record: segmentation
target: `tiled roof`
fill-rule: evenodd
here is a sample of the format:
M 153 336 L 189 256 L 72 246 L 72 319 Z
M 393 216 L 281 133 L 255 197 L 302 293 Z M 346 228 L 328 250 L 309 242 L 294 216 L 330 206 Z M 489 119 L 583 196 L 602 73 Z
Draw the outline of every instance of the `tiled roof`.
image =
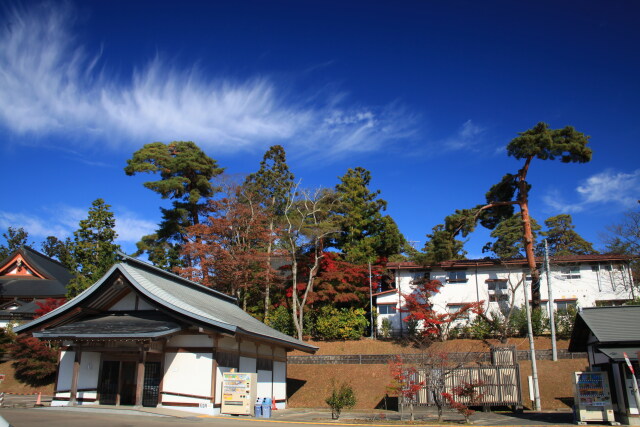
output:
M 116 272 L 122 273 L 136 290 L 165 309 L 202 324 L 208 324 L 214 328 L 233 335 L 238 333 L 256 337 L 268 341 L 277 342 L 286 347 L 298 349 L 309 352 L 315 352 L 317 348 L 273 329 L 248 314 L 238 307 L 234 298 L 152 266 L 136 259 L 121 254 L 122 262 L 115 265 L 97 282 L 70 301 L 53 311 L 25 325 L 15 328 L 16 332 L 24 332 L 32 329 L 40 324 L 44 324 L 62 314 L 71 311 L 75 307 L 99 294 L 101 286 Z
M 459 268 L 481 266 L 505 265 L 516 266 L 520 265 L 526 268 L 527 262 L 526 258 L 507 260 L 503 260 L 491 258 L 485 258 L 483 259 L 476 259 L 454 260 L 440 262 L 427 265 L 423 265 L 411 262 L 395 262 L 386 264 L 386 268 L 393 270 L 402 269 L 426 269 L 439 268 L 443 269 L 452 268 Z M 638 257 L 635 256 L 612 254 L 594 254 L 592 255 L 584 255 L 556 256 L 550 257 L 550 263 L 554 264 L 571 263 L 608 262 L 623 261 L 629 261 Z M 543 262 L 542 257 L 536 257 L 536 262 L 539 264 Z
M 586 348 L 589 332 L 592 333 L 600 344 L 608 345 L 615 344 L 619 345 L 632 344 L 640 345 L 640 306 L 616 306 L 612 307 L 595 307 L 585 308 L 580 312 L 577 315 L 569 347 L 569 351 L 582 351 Z
M 28 276 L 0 276 L 0 297 L 9 298 L 24 298 L 28 297 L 32 298 L 63 297 L 66 295 L 66 286 L 72 277 L 71 273 L 61 264 L 57 261 L 50 258 L 43 254 L 28 247 L 24 246 L 13 252 L 0 263 L 0 270 L 18 254 L 22 256 L 26 262 L 41 275 L 46 279 Z

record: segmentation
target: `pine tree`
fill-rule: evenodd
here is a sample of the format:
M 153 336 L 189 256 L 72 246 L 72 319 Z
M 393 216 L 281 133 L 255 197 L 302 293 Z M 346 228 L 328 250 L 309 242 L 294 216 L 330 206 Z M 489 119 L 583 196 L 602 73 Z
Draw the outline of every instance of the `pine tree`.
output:
M 138 250 L 135 255 L 147 253 L 151 262 L 165 268 L 172 268 L 181 263 L 174 257 L 180 252 L 180 246 L 185 243 L 186 228 L 199 223 L 201 214 L 206 204 L 201 200 L 210 198 L 219 190 L 210 182 L 213 178 L 221 174 L 224 170 L 218 167 L 217 162 L 205 154 L 195 143 L 188 141 L 175 141 L 168 144 L 158 142 L 147 144 L 141 149 L 135 152 L 125 168 L 125 173 L 130 176 L 140 173 L 160 174 L 160 180 L 144 182 L 144 186 L 160 194 L 162 198 L 174 200 L 171 209 L 161 208 L 164 217 L 156 233 L 144 237 L 138 244 Z
M 349 169 L 345 175 L 340 178 L 340 183 L 336 185 L 336 192 L 338 199 L 338 203 L 333 213 L 338 215 L 341 231 L 333 244 L 344 253 L 347 261 L 358 264 L 372 262 L 381 257 L 386 258 L 400 252 L 405 240 L 391 217 L 381 215 L 387 206 L 387 201 L 378 198 L 380 190 L 373 192 L 369 190 L 371 175 L 369 171 L 360 167 Z
M 118 245 L 114 243 L 117 236 L 115 229 L 115 216 L 110 210 L 110 205 L 106 204 L 104 200 L 99 198 L 93 202 L 86 219 L 80 221 L 78 230 L 74 231 L 73 250 L 73 256 L 77 271 L 75 275 L 69 283 L 67 289 L 68 298 L 74 297 L 99 279 L 116 261 L 116 252 L 120 249 Z
M 546 238 L 551 256 L 586 255 L 596 253 L 591 243 L 587 241 L 576 232 L 573 224 L 571 215 L 567 214 L 561 214 L 544 220 L 547 231 L 542 232 L 541 235 Z M 544 253 L 544 243 L 538 244 L 538 253 Z
M 491 251 L 499 258 L 505 260 L 509 259 L 524 258 L 523 226 L 523 222 L 520 213 L 517 213 L 512 216 L 499 223 L 492 231 L 490 235 L 496 241 L 487 243 L 483 249 L 483 252 Z M 541 228 L 535 219 L 531 218 L 531 226 L 533 238 L 536 239 L 536 234 Z
M 0 245 L 0 260 L 3 260 L 13 252 L 23 246 L 31 246 L 28 242 L 28 232 L 21 227 L 17 228 L 12 227 L 8 227 L 7 232 L 2 235 L 6 241 L 6 245 Z

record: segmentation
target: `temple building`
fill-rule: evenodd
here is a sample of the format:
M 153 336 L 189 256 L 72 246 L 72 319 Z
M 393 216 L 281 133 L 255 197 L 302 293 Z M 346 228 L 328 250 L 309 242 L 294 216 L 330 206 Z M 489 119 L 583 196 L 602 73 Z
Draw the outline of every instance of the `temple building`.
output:
M 84 404 L 159 406 L 213 415 L 219 414 L 222 402 L 222 374 L 233 370 L 257 374 L 257 397 L 273 397 L 279 410 L 286 407 L 287 352 L 296 350 L 314 354 L 317 348 L 272 329 L 239 308 L 234 298 L 120 253 L 120 260 L 97 282 L 66 304 L 45 315 L 15 329 L 16 333 L 27 333 L 39 338 L 60 343 L 60 359 L 52 406 Z
M 64 298 L 66 294 L 66 286 L 72 277 L 71 273 L 59 262 L 50 258 L 39 252 L 25 246 L 16 250 L 0 262 L 0 327 L 5 327 L 11 322 L 23 322 L 33 319 L 38 308 L 37 302 L 44 302 L 49 298 Z

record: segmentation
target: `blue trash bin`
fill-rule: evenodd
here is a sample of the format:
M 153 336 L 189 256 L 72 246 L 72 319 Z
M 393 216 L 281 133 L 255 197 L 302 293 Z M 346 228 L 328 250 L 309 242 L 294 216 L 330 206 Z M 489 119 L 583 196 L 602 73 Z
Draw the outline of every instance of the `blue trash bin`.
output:
M 254 416 L 257 417 L 262 417 L 263 399 L 264 398 L 257 398 L 256 402 L 254 406 Z
M 262 408 L 262 417 L 265 418 L 269 418 L 271 417 L 271 413 L 272 399 L 270 398 L 265 398 L 263 399 Z

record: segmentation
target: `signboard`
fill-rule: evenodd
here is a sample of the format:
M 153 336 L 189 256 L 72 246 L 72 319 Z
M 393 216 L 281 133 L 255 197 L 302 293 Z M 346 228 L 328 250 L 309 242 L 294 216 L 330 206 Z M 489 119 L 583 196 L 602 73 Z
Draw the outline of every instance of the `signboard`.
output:
M 221 413 L 225 414 L 248 415 L 253 415 L 254 404 L 256 400 L 257 382 L 257 374 L 253 373 L 245 373 L 230 372 L 223 373 L 222 400 Z

